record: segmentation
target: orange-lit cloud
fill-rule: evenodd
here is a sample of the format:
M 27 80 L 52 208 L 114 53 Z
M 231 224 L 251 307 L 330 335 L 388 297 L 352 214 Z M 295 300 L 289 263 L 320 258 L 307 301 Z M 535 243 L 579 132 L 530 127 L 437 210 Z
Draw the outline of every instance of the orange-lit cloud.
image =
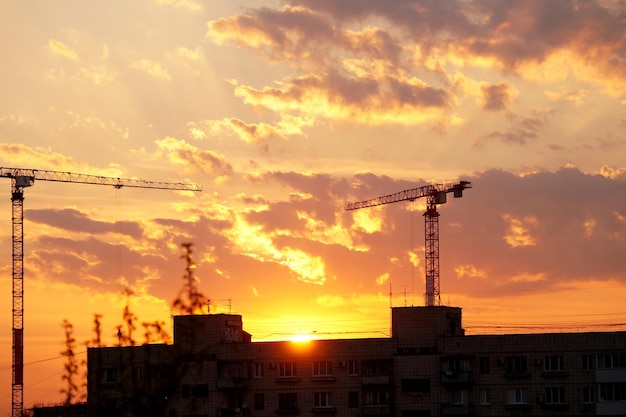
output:
M 160 63 L 151 61 L 147 59 L 143 59 L 138 61 L 131 64 L 132 67 L 145 72 L 155 78 L 159 79 L 168 80 L 173 79 L 167 69 L 163 67 Z
M 72 167 L 76 167 L 76 162 L 72 158 L 62 154 L 53 152 L 49 149 L 41 148 L 34 149 L 25 145 L 19 144 L 0 143 L 0 152 L 4 157 L 3 165 L 14 165 L 18 167 L 57 170 L 67 170 Z M 35 166 L 24 166 L 27 164 Z
M 61 41 L 54 39 L 50 39 L 48 43 L 49 50 L 54 54 L 70 59 L 72 61 L 80 61 L 77 53 L 66 45 L 66 44 Z
M 175 8 L 179 8 L 186 9 L 192 11 L 199 11 L 203 10 L 202 4 L 192 0 L 156 0 L 156 3 L 160 5 L 165 5 L 170 6 Z
M 486 272 L 477 268 L 473 265 L 462 265 L 455 268 L 455 271 L 458 277 L 462 278 L 475 279 L 485 279 L 487 275 L 486 276 Z
M 202 150 L 189 144 L 182 140 L 170 137 L 154 141 L 158 148 L 155 154 L 157 157 L 165 159 L 176 165 L 186 166 L 188 169 L 215 175 L 219 178 L 227 178 L 231 176 L 233 172 L 232 166 L 227 162 L 223 156 L 208 150 Z
M 503 219 L 509 224 L 507 232 L 503 239 L 512 247 L 531 246 L 536 244 L 536 239 L 531 235 L 531 230 L 537 226 L 537 219 L 532 216 L 526 216 L 522 219 L 513 217 L 508 214 L 504 214 Z
M 500 84 L 493 85 L 483 84 L 481 88 L 483 96 L 482 99 L 482 108 L 487 111 L 503 111 L 510 110 L 510 105 L 518 93 L 513 86 L 505 83 L 498 83 Z

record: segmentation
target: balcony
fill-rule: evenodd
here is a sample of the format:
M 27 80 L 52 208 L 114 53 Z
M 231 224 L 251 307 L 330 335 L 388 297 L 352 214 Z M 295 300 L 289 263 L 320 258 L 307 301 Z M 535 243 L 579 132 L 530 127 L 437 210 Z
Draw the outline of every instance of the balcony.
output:
M 473 384 L 473 373 L 470 371 L 443 371 L 441 374 L 441 384 L 445 386 L 467 386 Z
M 569 376 L 569 372 L 561 370 L 555 370 L 553 371 L 544 371 L 540 373 L 542 377 L 547 379 L 566 378 Z
M 218 408 L 217 411 L 217 416 L 220 417 L 248 417 L 250 414 L 249 410 L 245 408 Z
M 221 377 L 217 379 L 217 389 L 223 390 L 234 389 L 248 389 L 248 382 L 246 378 L 242 378 Z
M 362 378 L 362 385 L 389 385 L 391 382 L 391 377 L 388 375 L 363 375 Z
M 336 377 L 332 375 L 314 375 L 311 377 L 311 381 L 318 382 L 331 382 L 336 381 Z
M 531 374 L 527 371 L 521 370 L 506 370 L 504 374 L 505 378 L 510 379 L 526 379 L 530 378 Z
M 296 376 L 280 376 L 275 378 L 275 382 L 278 383 L 285 384 L 294 383 L 298 383 L 300 380 L 300 378 Z
M 284 408 L 279 408 L 274 412 L 278 415 L 288 416 L 292 415 L 296 415 L 300 413 L 300 412 L 299 408 L 295 407 L 282 407 Z
M 391 409 L 391 405 L 380 404 L 382 405 L 364 405 L 362 409 L 362 414 L 364 417 L 369 416 L 392 416 Z
M 571 408 L 568 404 L 562 403 L 544 403 L 539 406 L 543 410 L 555 412 L 563 412 L 567 411 Z
M 441 404 L 441 416 L 473 416 L 473 410 L 470 405 L 458 404 Z
M 315 407 L 311 409 L 311 413 L 318 415 L 323 415 L 334 414 L 338 411 L 336 407 Z

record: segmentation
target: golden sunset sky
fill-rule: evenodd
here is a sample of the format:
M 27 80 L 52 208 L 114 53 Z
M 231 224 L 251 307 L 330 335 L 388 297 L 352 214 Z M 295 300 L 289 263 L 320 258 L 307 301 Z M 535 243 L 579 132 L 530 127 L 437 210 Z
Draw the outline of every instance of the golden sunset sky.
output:
M 192 242 L 200 290 L 212 300 L 212 313 L 239 313 L 254 340 L 288 339 L 298 335 L 332 338 L 389 336 L 389 306 L 424 305 L 424 200 L 346 212 L 343 204 L 433 183 L 473 182 L 472 190 L 440 207 L 441 303 L 463 308 L 466 333 L 625 330 L 626 316 L 626 7 L 625 1 L 365 0 L 261 0 L 239 1 L 160 0 L 60 1 L 0 0 L 0 166 L 202 184 L 202 193 L 131 189 L 38 181 L 24 192 L 25 406 L 61 401 L 64 340 L 62 320 L 71 321 L 81 353 L 91 333 L 93 314 L 102 314 L 104 340 L 111 345 L 126 301 L 123 290 L 132 289 L 131 308 L 141 322 L 170 321 L 170 306 L 183 284 L 182 243 Z M 5 193 L 0 208 L 0 307 L 0 416 L 11 412 L 11 181 L 0 178 Z M 141 325 L 135 337 L 143 342 Z

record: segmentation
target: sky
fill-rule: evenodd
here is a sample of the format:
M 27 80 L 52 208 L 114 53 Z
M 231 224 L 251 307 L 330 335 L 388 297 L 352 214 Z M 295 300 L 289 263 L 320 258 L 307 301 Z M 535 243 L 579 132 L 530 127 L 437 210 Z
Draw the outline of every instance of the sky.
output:
M 183 243 L 192 243 L 198 289 L 211 300 L 211 312 L 242 314 L 245 329 L 259 341 L 307 337 L 389 337 L 389 306 L 424 305 L 424 199 L 345 212 L 344 204 L 432 184 L 472 183 L 462 197 L 439 206 L 441 304 L 462 307 L 466 334 L 565 331 L 624 330 L 626 311 L 626 11 L 625 1 L 367 0 L 265 0 L 205 2 L 194 0 L 78 1 L 0 0 L 0 166 L 202 185 L 202 193 L 38 181 L 24 191 L 25 407 L 61 401 L 64 340 L 63 319 L 72 323 L 79 353 L 92 338 L 93 316 L 101 313 L 103 341 L 111 346 L 126 303 L 141 323 L 159 321 L 171 325 L 171 306 L 184 284 Z M 11 181 L 5 178 L 5 199 L 0 208 L 0 293 L 6 310 L 0 316 L 0 415 L 11 414 Z M 142 343 L 143 328 L 139 325 L 134 337 Z

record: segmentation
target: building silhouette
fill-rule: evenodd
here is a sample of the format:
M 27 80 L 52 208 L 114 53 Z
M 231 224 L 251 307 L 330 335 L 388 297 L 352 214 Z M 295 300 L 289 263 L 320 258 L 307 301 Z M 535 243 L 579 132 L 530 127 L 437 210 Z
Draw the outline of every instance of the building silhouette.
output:
M 285 341 L 252 343 L 250 334 L 244 331 L 241 316 L 229 314 L 174 316 L 174 340 L 172 345 L 158 344 L 124 347 L 89 348 L 88 353 L 88 404 L 90 416 L 243 417 L 282 416 L 352 417 L 485 416 L 547 416 L 626 415 L 626 332 L 551 333 L 543 334 L 465 335 L 462 325 L 462 310 L 456 306 L 392 307 L 392 336 L 383 338 L 319 340 L 303 343 Z

